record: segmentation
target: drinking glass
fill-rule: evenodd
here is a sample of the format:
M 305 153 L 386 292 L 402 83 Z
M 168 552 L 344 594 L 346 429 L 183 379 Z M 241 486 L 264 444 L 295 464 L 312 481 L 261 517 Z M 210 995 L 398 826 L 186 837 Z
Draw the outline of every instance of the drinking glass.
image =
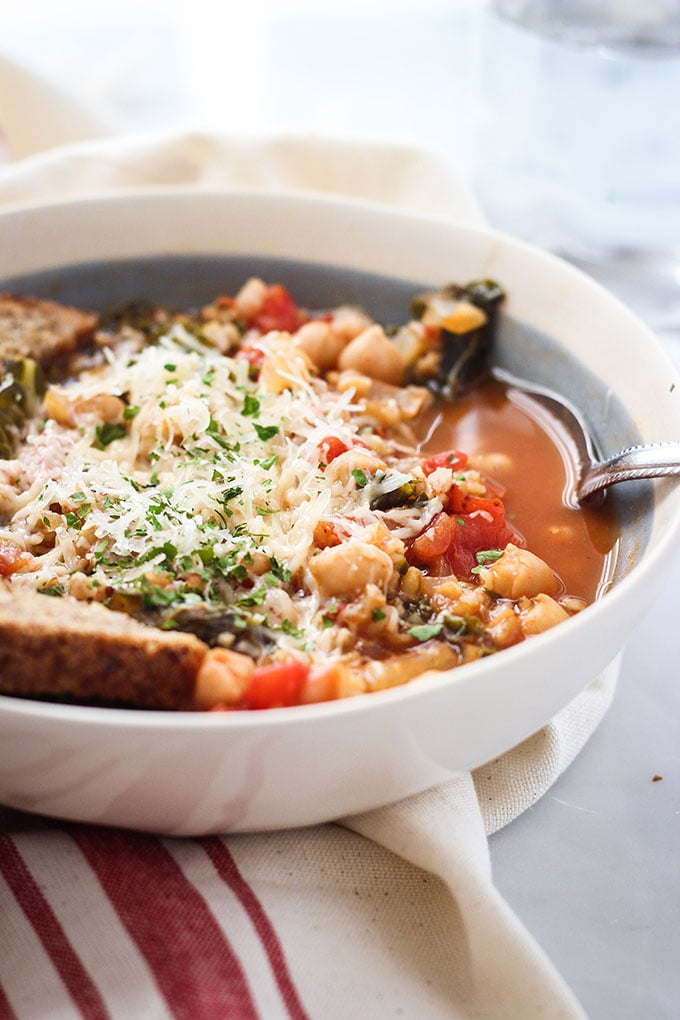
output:
M 482 108 L 476 175 L 480 199 L 493 226 L 542 245 L 578 263 L 625 297 L 660 328 L 680 329 L 680 0 L 489 0 L 483 20 L 480 53 Z

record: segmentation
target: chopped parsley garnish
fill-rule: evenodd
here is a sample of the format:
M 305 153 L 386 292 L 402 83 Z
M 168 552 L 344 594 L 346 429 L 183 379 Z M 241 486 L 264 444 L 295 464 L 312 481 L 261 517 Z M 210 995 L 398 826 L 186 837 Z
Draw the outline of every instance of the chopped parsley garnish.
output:
M 426 624 L 414 626 L 408 629 L 408 633 L 422 643 L 441 633 L 443 626 L 440 622 L 433 624 Z
M 236 605 L 242 607 L 247 607 L 258 606 L 262 604 L 267 593 L 266 587 L 261 587 L 250 592 L 236 601 Z
M 288 583 L 291 578 L 291 571 L 278 561 L 275 557 L 271 557 L 270 564 L 270 571 L 273 575 L 284 583 Z
M 284 619 L 281 624 L 281 629 L 285 634 L 298 639 L 304 637 L 304 629 L 295 627 L 295 625 L 289 619 Z
M 241 412 L 243 416 L 255 418 L 259 416 L 260 410 L 260 402 L 257 398 L 250 394 L 246 394 Z
M 362 488 L 366 486 L 368 482 L 368 478 L 364 471 L 358 468 L 352 470 L 351 473 L 356 483 L 357 487 Z
M 124 437 L 127 433 L 125 427 L 121 424 L 117 424 L 105 422 L 101 425 L 96 427 L 95 432 L 95 444 L 98 449 L 103 450 L 114 441 Z
M 81 503 L 75 512 L 67 512 L 65 515 L 65 521 L 68 526 L 77 530 L 80 530 L 88 512 L 92 509 L 92 505 L 89 503 Z
M 255 459 L 254 463 L 259 466 L 266 471 L 270 470 L 277 462 L 279 459 L 279 454 L 274 454 L 265 460 L 260 461 Z
M 503 550 L 495 549 L 490 549 L 476 552 L 477 565 L 470 571 L 474 574 L 478 574 L 484 565 L 494 562 L 500 558 L 503 554 Z
M 231 450 L 232 448 L 231 444 L 221 435 L 219 426 L 216 420 L 211 418 L 209 424 L 206 429 L 206 433 L 213 438 L 218 445 L 227 450 Z
M 140 556 L 137 560 L 138 563 L 142 563 L 147 562 L 158 557 L 162 557 L 162 560 L 169 565 L 175 560 L 178 552 L 177 548 L 171 542 L 167 542 L 160 546 L 153 547 Z
M 170 606 L 176 602 L 183 601 L 183 596 L 181 592 L 175 589 L 167 588 L 154 584 L 144 577 L 140 582 L 140 588 L 142 595 L 142 605 L 144 609 L 162 608 Z
M 258 436 L 261 441 L 267 441 L 280 432 L 279 427 L 274 425 L 268 426 L 262 426 L 254 423 L 255 430 Z
M 243 488 L 240 486 L 235 486 L 226 489 L 222 494 L 222 502 L 226 504 L 229 501 L 237 497 L 243 493 Z
M 123 413 L 123 418 L 127 421 L 132 420 L 140 413 L 141 407 L 137 405 L 131 405 L 124 408 Z

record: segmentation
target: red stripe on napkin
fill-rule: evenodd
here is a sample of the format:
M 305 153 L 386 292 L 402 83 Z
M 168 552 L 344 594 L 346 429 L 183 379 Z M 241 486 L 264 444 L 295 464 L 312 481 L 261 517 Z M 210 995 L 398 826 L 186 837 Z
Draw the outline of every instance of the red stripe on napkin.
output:
M 197 1020 L 204 1018 L 228 1017 L 232 1020 L 257 1020 L 258 1015 L 239 961 L 204 901 L 157 838 L 139 834 L 92 830 L 75 830 L 70 833 L 97 876 L 111 903 L 145 958 L 169 1007 L 176 1017 Z
M 104 1020 L 110 1016 L 99 992 L 67 938 L 61 925 L 9 836 L 0 836 L 0 869 L 17 902 L 35 931 L 79 1010 L 85 1020 Z
M 17 1020 L 16 1015 L 9 1002 L 5 994 L 1 985 L 0 986 L 0 1020 Z
M 235 894 L 250 918 L 268 958 L 275 979 L 289 1014 L 292 1020 L 308 1020 L 308 1015 L 302 1005 L 289 972 L 283 950 L 274 927 L 257 897 L 240 872 L 230 852 L 224 842 L 217 837 L 209 837 L 198 840 L 213 864 L 220 877 Z

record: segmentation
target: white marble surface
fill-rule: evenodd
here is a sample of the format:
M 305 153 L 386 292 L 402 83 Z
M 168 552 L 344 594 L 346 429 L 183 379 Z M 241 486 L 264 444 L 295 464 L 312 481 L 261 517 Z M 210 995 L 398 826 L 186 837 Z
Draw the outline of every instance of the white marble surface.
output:
M 33 0 L 4 11 L 0 51 L 45 73 L 117 128 L 188 125 L 239 131 L 297 131 L 410 142 L 454 156 L 469 183 L 474 184 L 474 134 L 480 112 L 477 99 L 476 23 L 481 5 L 472 0 L 343 0 L 320 5 L 309 0 L 252 0 L 248 5 L 122 0 L 93 7 L 82 0 L 65 0 L 56 8 L 45 0 Z M 652 613 L 642 620 L 625 653 L 617 699 L 608 717 L 572 767 L 534 808 L 491 839 L 492 858 L 498 887 L 556 963 L 593 1020 L 674 1020 L 680 1000 L 680 937 L 677 919 L 680 902 L 680 784 L 677 592 L 680 588 L 679 557 Z M 635 292 L 635 281 L 610 276 L 606 283 L 657 327 L 670 355 L 680 362 L 680 325 L 650 293 Z

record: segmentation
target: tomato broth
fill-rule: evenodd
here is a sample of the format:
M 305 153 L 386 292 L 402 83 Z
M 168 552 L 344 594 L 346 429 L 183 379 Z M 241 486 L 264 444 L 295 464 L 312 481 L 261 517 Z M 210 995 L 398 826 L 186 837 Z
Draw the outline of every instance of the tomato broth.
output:
M 567 594 L 592 602 L 605 587 L 614 562 L 618 536 L 617 518 L 610 501 L 598 506 L 571 507 L 565 493 L 573 471 L 566 440 L 560 425 L 525 393 L 498 380 L 488 380 L 453 404 L 439 405 L 428 423 L 429 429 L 423 448 L 428 454 L 455 448 L 470 454 L 470 462 L 505 490 L 503 496 L 508 522 L 526 542 L 529 548 L 551 565 L 561 579 Z

